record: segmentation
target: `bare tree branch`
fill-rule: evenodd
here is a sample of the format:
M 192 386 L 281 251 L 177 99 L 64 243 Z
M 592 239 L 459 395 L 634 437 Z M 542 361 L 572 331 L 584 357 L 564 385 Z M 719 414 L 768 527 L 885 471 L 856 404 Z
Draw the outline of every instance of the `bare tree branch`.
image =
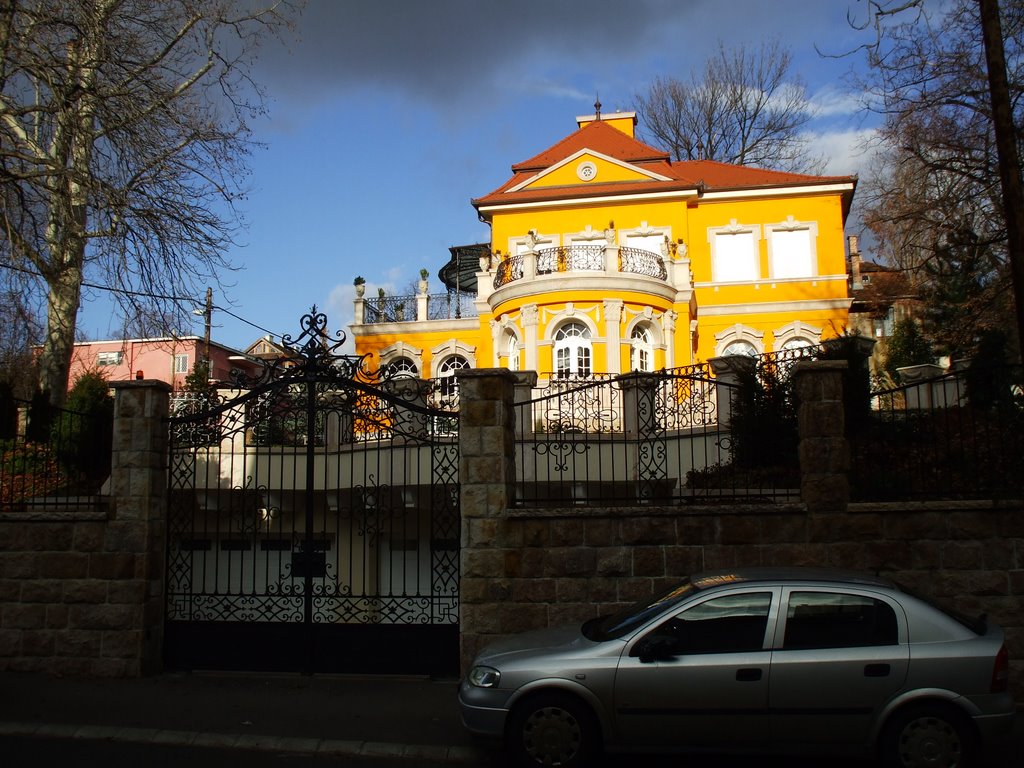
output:
M 781 170 L 816 171 L 823 165 L 823 159 L 807 156 L 807 138 L 800 132 L 814 116 L 802 81 L 790 75 L 791 53 L 773 41 L 753 51 L 741 45 L 727 51 L 722 42 L 714 56 L 707 60 L 701 71 L 692 73 L 688 83 L 670 78 L 657 78 L 645 93 L 635 96 L 643 130 L 649 140 L 665 149 L 677 160 L 711 159 L 729 163 L 773 168 Z
M 0 9 L 0 228 L 8 235 L 0 244 L 0 265 L 31 264 L 45 283 L 47 314 L 39 383 L 57 403 L 64 398 L 83 280 L 88 272 L 125 290 L 120 302 L 126 313 L 179 320 L 191 307 L 175 307 L 162 297 L 196 294 L 232 267 L 223 257 L 243 223 L 235 204 L 244 192 L 247 155 L 255 145 L 247 123 L 264 111 L 263 94 L 249 73 L 260 40 L 284 28 L 300 2 L 231 0 L 7 0 Z

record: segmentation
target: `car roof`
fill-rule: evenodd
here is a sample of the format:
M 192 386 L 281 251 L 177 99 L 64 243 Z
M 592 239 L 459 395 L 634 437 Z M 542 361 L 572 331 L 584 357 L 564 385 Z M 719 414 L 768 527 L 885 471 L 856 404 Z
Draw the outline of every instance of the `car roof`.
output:
M 891 589 L 896 587 L 894 583 L 879 576 L 855 571 L 818 567 L 784 566 L 770 566 L 766 567 L 745 567 L 696 573 L 689 578 L 696 589 L 701 590 L 730 585 L 764 583 L 803 582 L 817 582 L 886 588 Z

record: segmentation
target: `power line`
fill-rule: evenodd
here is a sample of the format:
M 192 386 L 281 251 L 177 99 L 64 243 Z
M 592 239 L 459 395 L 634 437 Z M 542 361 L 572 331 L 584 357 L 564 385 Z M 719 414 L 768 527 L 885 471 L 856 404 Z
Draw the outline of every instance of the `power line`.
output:
M 96 290 L 128 296 L 192 303 L 198 307 L 204 306 L 203 302 L 192 297 L 163 294 L 119 288 L 82 281 L 81 286 Z M 272 336 L 282 336 L 243 317 L 224 307 L 212 304 L 212 309 L 222 312 L 243 323 Z M 8 264 L 0 264 L 0 267 L 45 279 L 42 274 L 28 269 Z

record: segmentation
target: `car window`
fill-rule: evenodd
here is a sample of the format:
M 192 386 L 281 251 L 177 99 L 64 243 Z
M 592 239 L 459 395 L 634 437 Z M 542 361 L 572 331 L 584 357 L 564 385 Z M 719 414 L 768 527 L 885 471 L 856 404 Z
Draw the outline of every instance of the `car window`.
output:
M 896 615 L 892 607 L 884 601 L 867 596 L 828 592 L 793 592 L 789 598 L 783 649 L 807 649 L 893 645 L 898 643 L 898 631 Z
M 735 652 L 759 650 L 763 647 L 772 595 L 769 591 L 724 596 L 710 599 L 679 613 L 657 627 L 648 637 L 655 636 L 667 644 L 674 655 Z

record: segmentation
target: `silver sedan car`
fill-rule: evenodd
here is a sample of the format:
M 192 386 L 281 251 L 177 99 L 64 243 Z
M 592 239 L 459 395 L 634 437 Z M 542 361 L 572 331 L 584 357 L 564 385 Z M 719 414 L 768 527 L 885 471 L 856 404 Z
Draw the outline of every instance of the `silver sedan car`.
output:
M 983 619 L 964 618 L 885 580 L 865 575 L 818 569 L 748 569 L 695 575 L 659 596 L 617 613 L 574 625 L 525 633 L 487 647 L 478 655 L 459 691 L 464 726 L 479 736 L 500 738 L 522 765 L 580 766 L 601 749 L 631 752 L 808 752 L 877 755 L 886 766 L 952 768 L 969 765 L 983 744 L 1011 727 L 1016 710 L 1008 686 L 1009 661 L 1001 629 Z

